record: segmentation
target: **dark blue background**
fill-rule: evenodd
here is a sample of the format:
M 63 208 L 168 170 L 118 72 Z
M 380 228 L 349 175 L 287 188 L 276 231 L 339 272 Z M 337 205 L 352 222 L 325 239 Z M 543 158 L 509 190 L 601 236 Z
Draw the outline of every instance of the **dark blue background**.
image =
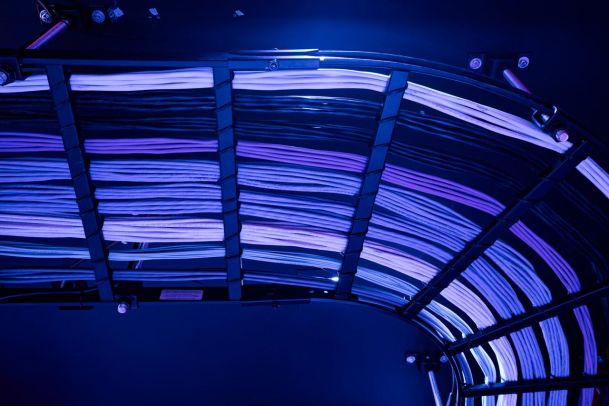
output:
M 119 315 L 111 304 L 86 311 L 61 311 L 51 306 L 31 305 L 0 305 L 0 395 L 3 405 L 175 405 L 179 404 L 232 405 L 380 405 L 431 404 L 433 400 L 426 375 L 419 372 L 416 366 L 404 363 L 406 351 L 436 350 L 432 341 L 417 329 L 395 316 L 364 305 L 320 301 L 307 304 L 291 304 L 279 306 L 208 303 L 190 304 L 171 303 L 147 304 L 124 315 Z M 444 394 L 448 392 L 449 366 L 444 364 L 442 378 Z

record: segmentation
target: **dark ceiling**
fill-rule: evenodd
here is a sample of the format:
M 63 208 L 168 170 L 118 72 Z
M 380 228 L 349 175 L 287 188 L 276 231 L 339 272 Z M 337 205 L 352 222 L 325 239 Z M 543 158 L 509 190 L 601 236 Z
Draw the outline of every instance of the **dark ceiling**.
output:
M 100 31 L 70 33 L 50 48 L 164 54 L 186 53 L 195 56 L 207 51 L 221 51 L 243 49 L 297 49 L 312 48 L 387 52 L 434 60 L 458 66 L 465 66 L 468 54 L 475 52 L 510 53 L 530 53 L 532 61 L 531 67 L 520 75 L 533 92 L 558 105 L 596 132 L 598 137 L 604 138 L 604 114 L 609 104 L 606 97 L 609 87 L 606 71 L 609 61 L 609 27 L 606 23 L 609 13 L 604 2 L 542 1 L 417 1 L 413 2 L 382 0 L 318 1 L 245 0 L 237 1 L 183 1 L 148 0 L 135 2 L 117 2 L 126 15 L 117 23 Z M 0 18 L 0 47 L 16 48 L 31 40 L 41 28 L 36 16 L 34 1 L 6 0 Z M 147 11 L 149 7 L 156 7 L 161 17 L 159 21 L 148 20 Z M 234 18 L 233 13 L 237 8 L 245 13 L 244 17 Z

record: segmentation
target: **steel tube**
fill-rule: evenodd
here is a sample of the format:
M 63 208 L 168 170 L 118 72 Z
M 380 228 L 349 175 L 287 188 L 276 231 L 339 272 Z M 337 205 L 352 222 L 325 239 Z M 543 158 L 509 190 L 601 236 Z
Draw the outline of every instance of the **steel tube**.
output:
M 429 371 L 428 369 L 428 375 L 436 406 L 443 406 L 443 404 L 441 398 L 434 371 L 430 369 Z
M 64 32 L 66 31 L 69 26 L 69 20 L 61 20 L 55 24 L 25 48 L 29 50 L 39 49 L 46 44 L 56 38 Z

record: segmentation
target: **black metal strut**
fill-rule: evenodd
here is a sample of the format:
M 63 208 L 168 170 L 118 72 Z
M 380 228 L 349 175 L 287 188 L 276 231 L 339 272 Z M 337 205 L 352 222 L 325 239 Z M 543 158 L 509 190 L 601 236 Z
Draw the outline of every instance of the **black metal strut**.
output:
M 607 283 L 588 291 L 575 293 L 570 295 L 556 303 L 551 303 L 537 308 L 532 312 L 522 314 L 479 331 L 468 336 L 447 346 L 447 354 L 452 355 L 456 354 L 506 335 L 544 320 L 551 318 L 580 306 L 584 305 L 592 301 L 609 295 L 609 283 Z
M 463 388 L 463 396 L 468 397 L 491 396 L 503 394 L 514 394 L 536 392 L 542 392 L 556 390 L 576 389 L 602 387 L 609 385 L 609 376 L 589 375 L 578 377 L 556 377 L 549 379 L 539 379 L 497 383 L 475 385 Z
M 336 296 L 342 298 L 350 296 L 358 264 L 374 207 L 394 130 L 399 114 L 401 104 L 407 85 L 408 73 L 403 71 L 393 71 L 388 81 L 385 98 L 377 129 L 362 181 L 342 263 L 339 273 L 339 278 L 336 288 Z
M 237 178 L 236 147 L 236 140 L 233 123 L 231 70 L 225 68 L 215 68 L 213 71 L 218 139 L 218 146 L 224 231 L 226 267 L 229 296 L 230 300 L 240 300 L 242 293 L 242 278 L 240 232 L 241 226 L 239 218 L 239 208 Z
M 506 209 L 459 253 L 424 287 L 402 308 L 402 312 L 406 317 L 413 318 L 434 299 L 453 281 L 491 246 L 514 224 L 524 216 L 535 204 L 543 199 L 553 187 L 564 179 L 582 161 L 587 157 L 591 146 L 585 141 L 581 141 L 574 145 L 560 158 L 554 164 L 546 174 L 534 186 L 512 205 Z
M 71 101 L 69 80 L 64 67 L 60 65 L 48 65 L 46 69 L 50 90 L 54 103 L 59 124 L 62 134 L 63 143 L 73 184 L 90 258 L 94 268 L 96 282 L 101 301 L 110 301 L 114 300 L 107 252 L 102 232 L 102 222 L 97 209 L 97 204 L 94 197 L 90 173 L 85 158 L 84 151 Z

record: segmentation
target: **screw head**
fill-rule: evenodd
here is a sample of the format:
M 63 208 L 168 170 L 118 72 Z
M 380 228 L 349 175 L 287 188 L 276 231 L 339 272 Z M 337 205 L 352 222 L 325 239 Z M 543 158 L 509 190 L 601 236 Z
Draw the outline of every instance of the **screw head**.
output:
M 478 57 L 473 57 L 475 58 L 470 59 L 469 64 L 469 68 L 473 70 L 477 70 L 481 68 L 483 64 L 483 63 L 482 59 Z
M 39 17 L 42 23 L 49 24 L 52 22 L 52 17 L 50 13 L 45 9 L 42 9 L 39 13 Z
M 518 68 L 521 69 L 525 69 L 529 66 L 530 62 L 530 61 L 529 57 L 525 56 L 521 56 L 518 61 Z
M 101 10 L 97 9 L 92 11 L 91 16 L 92 21 L 97 24 L 101 24 L 105 21 L 106 17 L 105 13 Z
M 416 362 L 416 356 L 414 355 L 409 355 L 406 357 L 406 361 L 408 364 L 412 364 Z
M 554 137 L 558 142 L 565 142 L 569 139 L 569 135 L 567 131 L 563 129 L 560 129 L 555 132 Z
M 127 302 L 120 302 L 117 306 L 117 312 L 120 314 L 125 314 L 129 310 L 130 306 Z
M 439 359 L 440 362 L 443 363 L 447 363 L 449 359 L 448 358 L 446 355 L 441 355 Z
M 278 70 L 279 66 L 278 62 L 275 58 L 274 60 L 269 61 L 268 68 L 269 71 L 274 71 Z
M 0 86 L 3 86 L 9 83 L 10 76 L 9 75 L 6 71 L 0 69 Z

